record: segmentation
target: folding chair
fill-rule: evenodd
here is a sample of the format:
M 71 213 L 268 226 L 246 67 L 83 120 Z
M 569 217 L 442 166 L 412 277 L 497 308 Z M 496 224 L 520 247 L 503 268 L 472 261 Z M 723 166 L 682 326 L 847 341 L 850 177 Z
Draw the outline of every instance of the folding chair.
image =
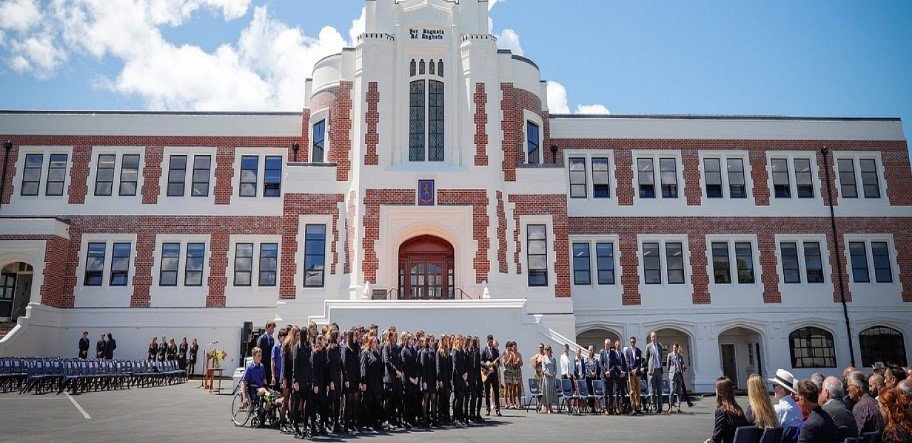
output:
M 764 429 L 763 433 L 760 439 L 760 443 L 780 443 L 782 439 L 783 432 L 783 428 L 768 428 Z
M 593 391 L 593 395 L 597 400 L 595 404 L 597 409 L 595 410 L 598 412 L 603 412 L 605 408 L 604 400 L 606 393 L 604 380 L 593 380 L 592 385 Z
M 733 442 L 736 443 L 756 443 L 760 441 L 763 430 L 754 426 L 743 426 L 737 428 L 735 432 Z
M 527 396 L 523 396 L 523 398 L 528 398 L 524 406 L 527 413 L 534 399 L 536 403 L 536 413 L 541 405 L 541 393 L 535 379 L 531 378 L 528 381 L 529 394 Z

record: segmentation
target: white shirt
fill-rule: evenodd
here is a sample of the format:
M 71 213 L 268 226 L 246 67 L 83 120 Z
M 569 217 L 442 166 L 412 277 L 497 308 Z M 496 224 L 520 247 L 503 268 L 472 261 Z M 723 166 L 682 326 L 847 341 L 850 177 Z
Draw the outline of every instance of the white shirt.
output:
M 790 395 L 786 395 L 780 399 L 778 403 L 773 407 L 776 413 L 781 427 L 785 428 L 792 427 L 799 427 L 803 422 L 802 414 L 800 409 Z
M 560 372 L 562 376 L 567 376 L 569 379 L 572 374 L 572 370 L 573 364 L 569 356 L 563 353 L 560 358 Z

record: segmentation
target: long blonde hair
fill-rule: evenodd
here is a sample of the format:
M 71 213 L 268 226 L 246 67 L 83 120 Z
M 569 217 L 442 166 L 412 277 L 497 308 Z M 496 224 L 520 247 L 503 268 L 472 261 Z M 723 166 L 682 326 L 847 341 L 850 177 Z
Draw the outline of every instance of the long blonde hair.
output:
M 749 378 L 747 384 L 748 397 L 750 406 L 753 413 L 756 427 L 762 429 L 779 427 L 779 422 L 768 393 L 764 380 L 758 374 L 752 374 Z

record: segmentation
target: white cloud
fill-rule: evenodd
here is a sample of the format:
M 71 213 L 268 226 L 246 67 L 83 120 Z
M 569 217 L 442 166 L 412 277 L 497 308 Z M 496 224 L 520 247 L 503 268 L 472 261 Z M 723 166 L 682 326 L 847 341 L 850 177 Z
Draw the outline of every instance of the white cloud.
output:
M 498 49 L 506 49 L 511 50 L 513 54 L 523 56 L 524 52 L 521 46 L 519 36 L 514 30 L 509 28 L 505 29 L 499 33 L 494 32 L 494 25 L 493 20 L 489 16 L 488 21 L 488 31 L 497 38 L 497 45 Z
M 489 0 L 488 6 L 489 12 L 497 3 L 507 1 L 505 0 Z
M 357 45 L 358 36 L 365 32 L 366 14 L 366 8 L 362 7 L 360 17 L 352 21 L 352 25 L 349 31 L 349 35 L 350 41 L 349 45 L 352 47 L 356 47 Z
M 570 114 L 571 112 L 568 102 L 567 91 L 563 85 L 555 81 L 547 81 L 547 103 L 550 114 Z M 605 115 L 610 114 L 609 109 L 603 105 L 599 104 L 581 104 L 576 106 L 574 114 L 582 114 Z
M 38 25 L 41 19 L 37 0 L 5 0 L 0 5 L 0 29 L 10 30 L 20 32 L 24 32 Z

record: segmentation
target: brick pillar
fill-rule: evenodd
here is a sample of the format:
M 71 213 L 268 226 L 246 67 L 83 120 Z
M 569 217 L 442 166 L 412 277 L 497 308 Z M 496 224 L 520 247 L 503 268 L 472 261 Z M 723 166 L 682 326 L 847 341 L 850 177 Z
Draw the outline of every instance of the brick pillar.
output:
M 219 230 L 211 233 L 209 245 L 210 249 L 210 256 L 209 260 L 210 274 L 208 279 L 209 293 L 206 299 L 206 308 L 212 308 L 225 307 L 226 301 L 225 293 L 227 282 L 226 272 L 228 263 L 229 231 L 225 230 Z
M 70 183 L 68 191 L 69 199 L 69 204 L 83 204 L 88 190 L 87 182 L 89 174 L 89 164 L 92 153 L 92 146 L 77 145 L 73 147 L 72 156 L 72 164 L 70 168 Z
M 712 302 L 708 288 L 709 278 L 707 271 L 706 242 L 705 236 L 690 234 L 689 238 L 690 264 L 692 272 L 691 281 L 693 288 L 693 304 L 708 304 Z
M 153 282 L 153 277 L 151 274 L 152 267 L 155 259 L 154 254 L 156 233 L 151 230 L 144 230 L 137 233 L 135 272 L 133 279 L 134 290 L 131 299 L 131 308 L 146 308 L 150 307 L 150 289 Z
M 298 248 L 297 240 L 297 236 L 299 229 L 299 218 L 298 211 L 292 209 L 294 204 L 287 194 L 282 222 L 282 249 L 280 259 L 280 298 L 285 299 L 294 299 L 296 295 L 296 288 L 294 278 L 297 270 L 296 265 L 296 259 L 295 255 Z
M 619 249 L 621 256 L 620 267 L 621 265 L 621 282 L 623 286 L 622 305 L 641 305 L 641 296 L 639 292 L 639 278 L 637 270 L 639 265 L 637 239 L 635 233 L 621 233 L 619 237 Z
M 234 159 L 234 148 L 226 146 L 221 146 L 217 148 L 216 161 L 214 196 L 216 205 L 226 205 L 230 203 L 233 192 L 233 179 L 234 171 L 233 167 Z
M 19 146 L 14 143 L 8 154 L 6 168 L 7 168 L 4 187 L 4 191 L 2 196 L 0 196 L 4 205 L 9 203 L 11 196 L 14 191 L 14 178 L 16 174 L 16 165 L 18 157 Z M 0 159 L 0 167 L 2 167 L 3 159 Z M 3 147 L 0 147 L 0 151 L 2 151 Z
M 330 118 L 331 122 L 329 130 L 330 146 L 327 155 L 328 160 L 337 164 L 337 181 L 348 181 L 351 167 L 351 133 L 352 123 L 351 119 L 352 103 L 352 81 L 341 81 L 339 89 L 339 93 L 335 108 L 330 109 Z
M 145 204 L 157 204 L 158 197 L 160 193 L 160 186 L 159 181 L 162 173 L 163 165 L 163 147 L 159 146 L 147 146 L 145 150 L 145 155 L 143 168 L 142 203 Z
M 522 115 L 521 110 L 517 111 L 515 91 L 512 83 L 501 83 L 502 97 L 501 108 L 503 115 L 501 127 L 503 135 L 502 149 L 504 158 L 502 163 L 502 167 L 504 174 L 504 181 L 516 181 L 516 172 L 515 170 L 523 138 L 522 133 Z M 543 146 L 540 151 L 545 152 Z
M 498 244 L 497 254 L 498 260 L 498 271 L 504 274 L 508 273 L 507 257 L 506 252 L 508 248 L 506 233 L 507 227 L 507 222 L 503 194 L 500 190 L 496 192 L 497 204 L 497 212 L 498 224 L 497 228 Z
M 615 156 L 617 187 L 617 192 L 618 204 L 622 206 L 632 206 L 634 198 L 635 192 L 633 185 L 633 165 L 632 154 L 629 149 L 619 149 L 614 151 Z
M 700 206 L 702 195 L 700 165 L 698 151 L 694 150 L 682 150 L 684 185 L 684 192 L 688 206 Z
M 912 220 L 908 219 L 904 219 L 903 221 L 898 223 L 894 232 L 894 241 L 897 252 L 897 261 L 896 265 L 901 270 L 905 270 L 905 272 L 900 272 L 900 282 L 903 288 L 902 295 L 902 301 L 912 303 L 912 272 L 907 271 L 912 268 Z
M 762 269 L 763 298 L 765 303 L 782 303 L 781 293 L 779 289 L 779 282 L 778 263 L 775 239 L 772 233 L 761 233 L 758 233 L 758 245 L 760 256 L 760 265 Z
M 827 245 L 828 249 L 830 270 L 832 270 L 831 276 L 834 290 L 833 295 L 834 302 L 841 303 L 839 278 L 837 264 L 840 263 L 842 267 L 842 280 L 845 285 L 845 298 L 846 302 L 852 302 L 852 295 L 848 284 L 851 280 L 849 263 L 846 254 L 847 245 L 844 241 L 844 232 L 839 228 L 837 223 L 837 232 L 839 240 L 833 240 L 831 226 L 826 226 Z M 838 242 L 839 253 L 836 252 L 837 242 Z
M 826 177 L 826 168 L 830 168 L 829 172 L 830 176 L 829 189 L 832 193 L 833 201 L 833 206 L 838 206 L 839 189 L 836 182 L 837 174 L 834 167 L 834 151 L 831 150 L 826 157 L 826 163 L 823 156 L 818 149 L 815 153 L 817 168 L 818 168 L 819 182 L 821 183 L 820 196 L 825 206 L 829 206 L 827 182 Z
M 70 262 L 74 256 L 77 256 L 81 237 L 80 233 L 71 233 L 71 240 L 53 236 L 46 240 L 45 253 L 45 270 L 44 280 L 40 289 L 42 304 L 53 307 L 60 308 L 72 307 L 74 302 L 73 290 L 76 282 L 74 266 L 71 270 Z M 73 242 L 76 242 L 75 252 L 71 251 Z
M 476 166 L 488 166 L 488 161 L 487 149 L 488 143 L 487 127 L 488 119 L 486 111 L 487 97 L 484 83 L 476 83 L 474 98 L 475 112 L 474 116 L 475 130 L 474 140 L 476 147 L 474 162 Z
M 887 189 L 882 191 L 886 193 L 892 206 L 912 206 L 912 174 L 909 158 L 907 143 L 903 141 L 896 146 L 880 151 L 884 169 L 883 174 L 887 185 Z
M 378 125 L 380 116 L 378 110 L 378 106 L 380 99 L 377 82 L 369 82 L 366 97 L 366 105 L 367 110 L 365 116 L 366 129 L 365 140 L 365 150 L 364 165 L 378 165 L 379 160 L 377 153 L 377 149 L 379 142 Z
M 309 162 L 310 138 L 310 119 L 311 109 L 303 109 L 302 124 L 302 130 L 301 139 L 299 143 L 299 152 L 296 160 L 295 161 L 293 146 L 292 144 L 289 145 L 288 156 L 289 161 L 305 162 L 303 163 Z
M 751 178 L 753 182 L 753 191 L 755 202 L 757 206 L 768 206 L 770 201 L 770 189 L 768 183 L 769 178 L 767 168 L 767 161 L 764 151 L 756 150 L 749 151 L 749 158 Z

